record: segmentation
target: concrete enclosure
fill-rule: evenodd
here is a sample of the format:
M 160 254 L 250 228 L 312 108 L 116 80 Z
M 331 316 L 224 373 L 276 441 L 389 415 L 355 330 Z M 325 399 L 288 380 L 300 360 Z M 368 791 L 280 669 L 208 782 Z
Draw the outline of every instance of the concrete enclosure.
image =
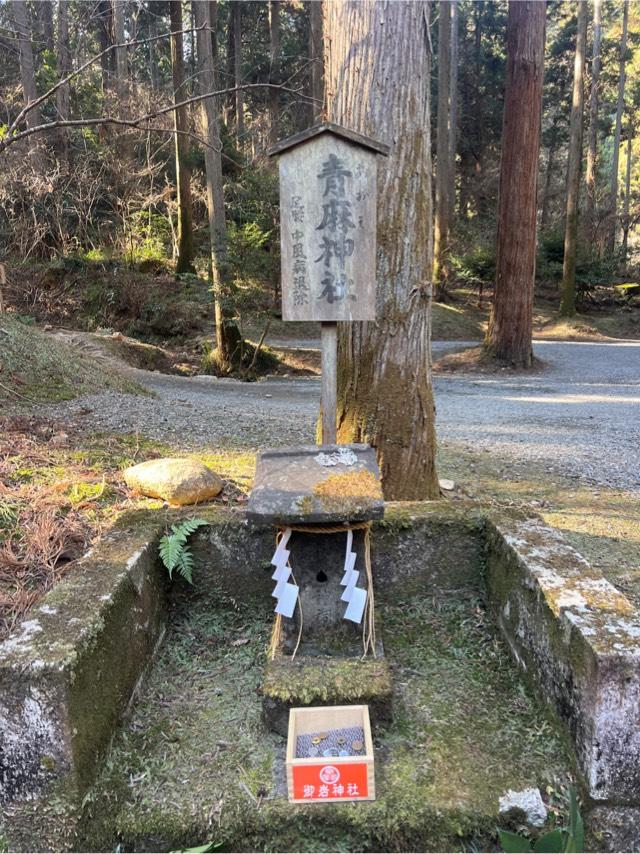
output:
M 484 593 L 496 626 L 536 692 L 544 698 L 571 739 L 585 789 L 594 803 L 594 815 L 615 815 L 626 829 L 640 806 L 640 737 L 636 729 L 640 705 L 640 618 L 633 605 L 566 544 L 558 532 L 514 514 L 490 516 L 472 504 L 435 502 L 431 504 L 390 504 L 373 531 L 373 566 L 376 595 L 382 603 L 472 589 Z M 122 720 L 161 640 L 171 599 L 164 569 L 158 563 L 157 546 L 164 527 L 155 513 L 139 513 L 125 519 L 80 566 L 43 599 L 11 637 L 0 645 L 0 802 L 4 809 L 4 831 L 10 843 L 12 805 L 44 798 L 61 787 L 81 799 L 96 775 L 117 725 Z M 195 534 L 193 544 L 198 583 L 232 600 L 268 602 L 273 584 L 269 560 L 274 548 L 274 528 L 249 526 L 242 511 L 212 508 L 198 511 L 210 523 Z M 186 591 L 186 598 L 199 595 L 196 589 Z

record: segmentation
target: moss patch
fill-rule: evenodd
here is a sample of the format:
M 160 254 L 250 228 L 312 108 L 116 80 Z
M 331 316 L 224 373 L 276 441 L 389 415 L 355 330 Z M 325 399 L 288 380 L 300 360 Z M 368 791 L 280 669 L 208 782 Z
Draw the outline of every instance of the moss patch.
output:
M 381 485 L 377 477 L 371 472 L 366 469 L 356 471 L 330 475 L 314 487 L 313 491 L 315 496 L 319 499 L 324 511 L 328 513 L 340 513 L 346 518 L 350 518 L 353 514 L 353 508 L 360 508 L 374 502 L 378 502 L 383 498 Z
M 283 702 L 303 705 L 318 704 L 334 704 L 339 700 L 343 703 L 359 703 L 373 701 L 382 696 L 390 695 L 392 687 L 391 677 L 387 662 L 383 659 L 376 660 L 342 659 L 317 657 L 297 658 L 292 661 L 286 657 L 278 657 L 266 665 L 263 687 L 263 692 Z
M 561 786 L 568 776 L 569 760 L 553 729 L 526 691 L 504 648 L 488 631 L 481 603 L 475 599 L 455 602 L 422 599 L 381 608 L 387 653 L 395 672 L 394 724 L 375 741 L 378 800 L 372 803 L 299 807 L 287 803 L 284 776 L 284 740 L 263 729 L 259 691 L 271 619 L 269 611 L 218 609 L 192 602 L 190 608 L 178 605 L 162 655 L 130 723 L 117 740 L 104 773 L 87 802 L 82 844 L 90 850 L 112 850 L 119 842 L 128 850 L 169 850 L 215 840 L 227 850 L 298 851 L 355 850 L 462 850 L 493 847 L 498 797 L 507 789 L 535 785 Z

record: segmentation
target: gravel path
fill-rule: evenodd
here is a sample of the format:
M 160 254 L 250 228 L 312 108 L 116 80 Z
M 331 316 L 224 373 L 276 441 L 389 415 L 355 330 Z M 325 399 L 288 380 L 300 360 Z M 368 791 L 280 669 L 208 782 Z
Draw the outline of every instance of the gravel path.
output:
M 438 436 L 449 447 L 462 446 L 477 450 L 485 448 L 510 460 L 542 462 L 551 470 L 571 474 L 594 483 L 640 492 L 640 342 L 608 343 L 544 342 L 535 343 L 536 354 L 546 363 L 545 371 L 534 376 L 482 375 L 445 375 L 435 379 Z M 157 397 L 139 397 L 110 392 L 87 396 L 59 405 L 39 408 L 40 413 L 64 419 L 70 417 L 92 431 L 135 432 L 184 448 L 211 447 L 253 448 L 313 441 L 319 394 L 318 378 L 291 379 L 275 378 L 249 384 L 209 377 L 182 378 L 131 369 L 131 374 Z M 448 341 L 434 345 L 436 354 L 474 344 Z
M 538 341 L 534 351 L 546 364 L 545 370 L 538 375 L 518 377 L 502 375 L 450 375 L 437 377 L 435 383 L 440 440 L 459 442 L 474 449 L 486 448 L 506 458 L 543 462 L 552 470 L 575 475 L 589 482 L 640 492 L 640 342 L 604 343 Z

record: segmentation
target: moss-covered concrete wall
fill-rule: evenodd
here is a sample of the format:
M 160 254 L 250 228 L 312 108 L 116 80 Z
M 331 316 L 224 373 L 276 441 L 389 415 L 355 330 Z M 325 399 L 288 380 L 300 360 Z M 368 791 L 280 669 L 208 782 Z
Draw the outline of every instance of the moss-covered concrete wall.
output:
M 608 582 L 555 531 L 534 518 L 525 521 L 502 517 L 487 522 L 487 580 L 489 601 L 497 621 L 518 662 L 564 722 L 574 744 L 589 794 L 593 799 L 618 804 L 640 804 L 640 731 L 637 724 L 640 713 L 640 616 L 629 600 Z
M 372 533 L 372 564 L 376 589 L 383 591 L 388 602 L 409 594 L 422 595 L 439 592 L 483 587 L 484 541 L 484 515 L 473 503 L 433 502 L 392 502 L 385 504 L 385 518 L 374 523 Z M 243 601 L 270 596 L 273 586 L 270 559 L 275 548 L 275 526 L 248 524 L 243 511 L 209 508 L 197 513 L 211 524 L 195 533 L 192 547 L 198 569 L 195 574 L 193 596 L 240 597 Z
M 453 593 L 471 589 L 478 590 L 484 588 L 484 516 L 479 507 L 471 503 L 433 502 L 390 502 L 385 505 L 385 518 L 374 524 L 372 554 L 375 585 L 389 603 L 405 599 L 409 595 L 419 596 L 442 592 Z
M 89 553 L 69 577 L 56 586 L 0 648 L 0 803 L 33 799 L 45 794 L 56 780 L 80 792 L 92 781 L 102 755 L 165 629 L 165 576 L 157 565 L 158 520 L 143 516 L 126 519 Z

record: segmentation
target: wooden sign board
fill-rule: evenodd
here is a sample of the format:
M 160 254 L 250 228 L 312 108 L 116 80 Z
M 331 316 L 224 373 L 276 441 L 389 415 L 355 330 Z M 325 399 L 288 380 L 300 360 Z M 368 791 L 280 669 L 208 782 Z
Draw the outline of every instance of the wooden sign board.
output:
M 386 153 L 388 147 L 335 126 L 323 125 L 280 143 L 271 152 L 280 155 L 280 182 L 282 277 L 282 315 L 284 320 L 333 322 L 374 320 L 376 297 L 376 201 L 377 155 Z

